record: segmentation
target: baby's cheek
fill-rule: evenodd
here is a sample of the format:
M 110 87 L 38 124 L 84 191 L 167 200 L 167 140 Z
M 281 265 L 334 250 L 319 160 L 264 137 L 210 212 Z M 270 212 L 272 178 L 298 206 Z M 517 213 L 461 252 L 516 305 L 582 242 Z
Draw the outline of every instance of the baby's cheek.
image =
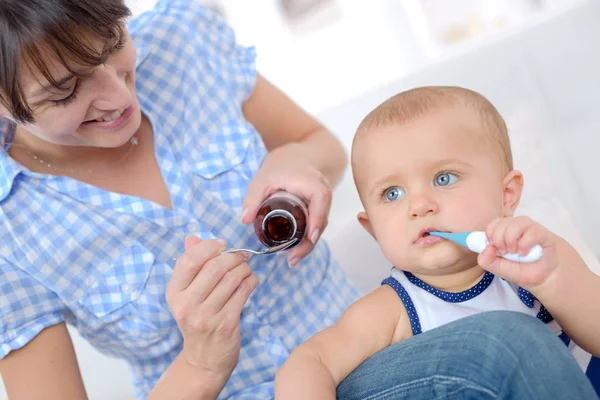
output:
M 473 196 L 469 198 L 465 198 L 461 205 L 457 207 L 453 210 L 451 218 L 455 221 L 455 226 L 459 227 L 463 231 L 485 230 L 488 224 L 494 219 L 502 216 L 502 208 L 498 206 L 497 202 L 488 197 L 480 196 Z
M 395 236 L 395 241 L 393 236 L 389 236 L 378 240 L 378 242 L 382 252 L 388 261 L 392 264 L 397 266 L 404 264 L 404 260 L 406 256 L 406 247 L 399 236 Z

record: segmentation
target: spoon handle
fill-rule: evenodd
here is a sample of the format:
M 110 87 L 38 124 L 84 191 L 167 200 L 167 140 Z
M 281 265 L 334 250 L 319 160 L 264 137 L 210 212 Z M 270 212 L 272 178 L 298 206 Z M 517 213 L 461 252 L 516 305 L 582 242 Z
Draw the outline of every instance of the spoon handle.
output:
M 229 250 L 225 250 L 219 254 L 226 254 L 240 252 L 246 252 L 254 254 L 261 254 L 261 252 L 257 252 L 249 249 L 227 249 Z

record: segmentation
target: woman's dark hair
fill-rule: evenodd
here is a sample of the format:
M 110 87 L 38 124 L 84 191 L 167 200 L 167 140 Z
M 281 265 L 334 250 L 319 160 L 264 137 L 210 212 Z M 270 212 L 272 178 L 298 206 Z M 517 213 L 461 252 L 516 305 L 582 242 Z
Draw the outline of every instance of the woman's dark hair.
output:
M 34 123 L 33 112 L 26 100 L 21 75 L 24 66 L 35 72 L 39 72 L 51 85 L 60 90 L 66 89 L 50 74 L 49 61 L 59 62 L 71 73 L 76 76 L 82 75 L 74 70 L 73 66 L 95 67 L 105 62 L 109 49 L 117 45 L 124 38 L 124 23 L 130 16 L 130 12 L 123 0 L 0 0 L 0 102 L 19 123 Z M 92 44 L 95 39 L 106 45 L 102 50 Z

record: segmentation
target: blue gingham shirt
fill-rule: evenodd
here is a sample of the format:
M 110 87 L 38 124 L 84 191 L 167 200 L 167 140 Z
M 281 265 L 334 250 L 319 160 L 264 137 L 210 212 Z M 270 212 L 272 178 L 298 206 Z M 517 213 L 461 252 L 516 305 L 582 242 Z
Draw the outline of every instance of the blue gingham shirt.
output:
M 25 345 L 44 328 L 66 321 L 71 324 L 100 351 L 126 360 L 130 365 L 138 399 L 145 398 L 182 348 L 182 337 L 165 301 L 165 291 L 174 267 L 173 258 L 181 254 L 186 233 L 196 232 L 203 238 L 224 237 L 231 246 L 261 248 L 250 226 L 239 223 L 240 208 L 249 182 L 260 166 L 266 151 L 260 135 L 244 118 L 240 107 L 253 89 L 256 76 L 254 49 L 238 47 L 231 29 L 206 8 L 191 0 L 160 1 L 154 9 L 131 21 L 129 28 L 137 48 L 137 94 L 142 109 L 153 125 L 157 159 L 172 199 L 172 210 L 140 198 L 109 192 L 72 179 L 29 172 L 0 150 L 0 358 Z M 250 264 L 261 282 L 244 308 L 241 319 L 241 352 L 239 363 L 219 398 L 254 399 L 273 398 L 273 376 L 293 348 L 319 330 L 333 323 L 358 294 L 340 268 L 331 258 L 327 246 L 322 241 L 296 269 L 288 268 L 285 255 L 250 259 Z M 0 122 L 0 130 L 9 131 L 15 128 L 5 120 Z

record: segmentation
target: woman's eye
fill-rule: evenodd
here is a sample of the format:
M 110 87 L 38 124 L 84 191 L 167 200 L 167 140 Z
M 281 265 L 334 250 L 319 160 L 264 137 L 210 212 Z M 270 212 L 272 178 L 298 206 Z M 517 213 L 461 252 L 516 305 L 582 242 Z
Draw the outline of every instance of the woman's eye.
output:
M 69 95 L 64 98 L 55 100 L 51 100 L 55 105 L 62 106 L 66 106 L 77 99 L 78 92 L 79 86 L 79 80 L 78 80 L 75 85 L 74 89 L 73 90 Z
M 64 106 L 68 105 L 69 104 L 77 98 L 77 92 L 75 91 L 71 93 L 71 94 L 64 98 L 63 99 L 53 100 L 53 103 L 57 105 Z
M 458 176 L 452 173 L 447 172 L 437 175 L 435 179 L 435 185 L 438 186 L 447 186 L 454 183 L 458 180 Z
M 394 201 L 403 196 L 405 192 L 401 189 L 397 187 L 392 187 L 387 189 L 386 189 L 384 193 L 385 199 L 388 201 Z
M 108 51 L 109 56 L 118 52 L 124 48 L 126 44 L 126 38 L 122 36 L 121 36 L 115 45 L 111 47 Z

